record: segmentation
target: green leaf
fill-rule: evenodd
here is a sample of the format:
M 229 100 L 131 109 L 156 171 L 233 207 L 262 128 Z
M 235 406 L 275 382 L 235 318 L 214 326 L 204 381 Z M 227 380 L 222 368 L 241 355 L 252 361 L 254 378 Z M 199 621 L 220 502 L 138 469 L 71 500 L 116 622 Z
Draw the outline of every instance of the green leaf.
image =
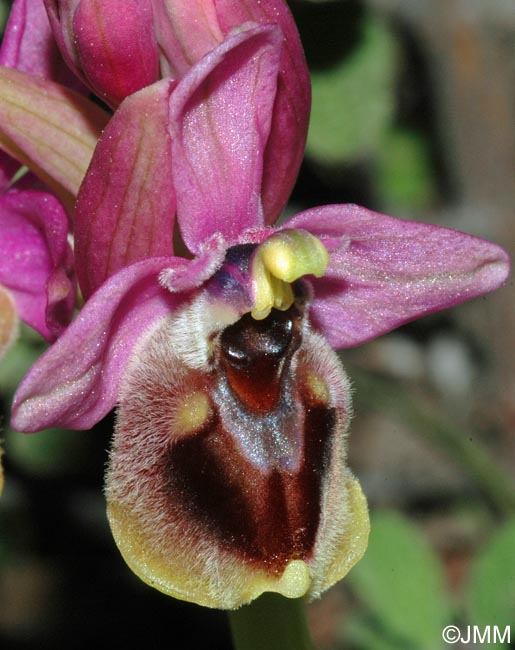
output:
M 452 616 L 445 592 L 443 572 L 438 559 L 423 534 L 411 523 L 399 514 L 383 512 L 372 515 L 369 547 L 362 561 L 353 568 L 348 577 L 348 582 L 368 609 L 369 616 L 375 623 L 378 633 L 369 627 L 370 638 L 365 646 L 379 650 L 389 650 L 393 647 L 409 650 L 433 650 L 441 645 L 441 631 Z M 360 634 L 360 629 L 353 629 L 353 635 Z
M 378 157 L 376 171 L 376 190 L 380 200 L 386 209 L 392 208 L 410 211 L 427 209 L 433 202 L 436 192 L 428 147 L 422 136 L 413 131 L 392 129 L 383 135 L 381 151 Z
M 313 72 L 312 77 L 313 100 L 310 126 L 307 143 L 307 154 L 322 162 L 336 164 L 363 157 L 375 152 L 381 141 L 381 135 L 391 122 L 394 109 L 394 83 L 397 59 L 395 41 L 385 22 L 370 16 L 365 24 L 361 44 L 337 66 Z
M 471 569 L 468 593 L 468 621 L 470 625 L 485 626 L 499 626 L 501 633 L 507 625 L 515 626 L 515 518 L 511 518 L 506 524 L 499 529 L 480 552 Z M 512 637 L 515 632 L 515 628 L 512 628 Z M 495 645 L 500 648 L 507 646 Z
M 345 632 L 345 639 L 352 647 L 369 650 L 415 650 L 410 646 L 396 638 L 384 632 L 380 625 L 370 617 L 358 615 L 349 622 Z

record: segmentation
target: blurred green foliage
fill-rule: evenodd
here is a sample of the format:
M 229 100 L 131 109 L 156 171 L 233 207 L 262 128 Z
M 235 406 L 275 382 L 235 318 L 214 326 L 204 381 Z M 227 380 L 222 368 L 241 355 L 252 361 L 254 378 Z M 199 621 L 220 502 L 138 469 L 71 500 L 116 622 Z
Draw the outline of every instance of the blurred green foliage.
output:
M 360 647 L 370 650 L 433 650 L 439 645 L 442 629 L 451 621 L 451 610 L 445 591 L 445 582 L 442 569 L 426 538 L 418 528 L 396 512 L 376 512 L 371 519 L 371 535 L 368 549 L 363 560 L 354 567 L 348 578 L 349 584 L 364 605 L 364 614 L 355 619 L 349 629 L 350 638 Z
M 457 625 L 466 633 L 467 626 L 478 626 L 481 633 L 488 626 L 498 626 L 502 634 L 506 626 L 514 626 L 515 604 L 515 518 L 511 518 L 500 528 L 494 531 L 490 539 L 471 561 L 468 584 L 461 598 L 451 598 L 446 587 L 443 567 L 440 559 L 430 545 L 424 533 L 405 516 L 393 511 L 379 511 L 372 514 L 370 543 L 364 558 L 351 570 L 346 583 L 359 600 L 360 610 L 342 629 L 342 638 L 347 646 L 361 650 L 431 650 L 441 646 L 442 632 L 447 625 Z M 506 644 L 495 643 L 497 648 L 507 648 Z
M 41 355 L 45 349 L 46 345 L 41 336 L 27 326 L 21 324 L 19 337 L 5 355 L 0 364 L 0 390 L 2 394 L 11 396 L 31 366 Z
M 424 135 L 412 129 L 391 128 L 382 134 L 382 146 L 377 156 L 376 175 L 376 193 L 381 200 L 384 211 L 421 211 L 432 205 L 435 199 L 436 192 L 428 145 Z
M 329 64 L 318 66 L 312 70 L 312 111 L 306 151 L 308 157 L 315 165 L 322 177 L 336 184 L 341 180 L 341 168 L 366 163 L 371 171 L 371 183 L 376 199 L 385 211 L 394 209 L 398 212 L 421 211 L 429 208 L 436 200 L 436 182 L 427 134 L 409 124 L 404 124 L 398 115 L 398 83 L 406 60 L 395 31 L 386 19 L 372 12 L 365 12 L 361 22 L 361 35 L 349 52 Z
M 513 634 L 515 642 L 515 518 L 511 518 L 500 528 L 493 535 L 479 552 L 470 572 L 470 579 L 468 587 L 468 606 L 467 611 L 469 622 L 481 626 L 492 625 L 497 625 L 501 628 L 510 624 L 514 627 Z
M 307 154 L 327 165 L 344 162 L 374 154 L 381 145 L 383 135 L 392 122 L 395 106 L 394 87 L 397 59 L 396 43 L 386 24 L 370 14 L 365 21 L 361 40 L 351 53 L 335 65 L 312 72 L 312 85 L 313 97 L 311 118 L 307 144 Z
M 84 434 L 66 430 L 50 429 L 33 434 L 25 434 L 9 430 L 6 435 L 5 451 L 11 461 L 26 472 L 37 477 L 49 476 L 54 477 L 66 475 L 79 470 L 84 460 L 88 446 L 88 441 Z

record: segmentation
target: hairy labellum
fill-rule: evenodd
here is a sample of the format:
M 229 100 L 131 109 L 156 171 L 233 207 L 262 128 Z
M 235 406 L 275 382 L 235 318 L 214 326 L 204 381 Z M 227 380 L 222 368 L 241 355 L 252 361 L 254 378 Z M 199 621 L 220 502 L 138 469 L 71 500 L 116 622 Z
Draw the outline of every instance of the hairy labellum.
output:
M 134 356 L 122 394 L 107 480 L 108 514 L 115 539 L 128 564 L 146 582 L 170 595 L 212 607 L 234 608 L 251 600 L 264 591 L 276 591 L 290 597 L 316 596 L 340 579 L 363 554 L 369 533 L 365 500 L 357 483 L 345 466 L 345 440 L 350 414 L 349 383 L 336 356 L 324 339 L 309 328 L 304 283 L 295 283 L 295 303 L 283 312 L 273 308 L 268 317 L 257 321 L 248 313 L 224 328 L 207 334 L 201 323 L 212 322 L 213 305 L 204 294 L 173 317 L 163 320 L 148 336 Z

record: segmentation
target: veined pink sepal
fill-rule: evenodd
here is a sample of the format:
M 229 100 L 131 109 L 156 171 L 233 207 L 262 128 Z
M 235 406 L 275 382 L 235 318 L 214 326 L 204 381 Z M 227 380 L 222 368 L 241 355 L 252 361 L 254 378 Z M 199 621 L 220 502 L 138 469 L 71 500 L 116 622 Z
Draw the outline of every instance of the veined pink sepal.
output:
M 56 194 L 70 211 L 94 150 L 98 138 L 109 117 L 107 113 L 85 97 L 56 83 L 5 67 L 0 67 L 0 147 L 39 176 Z
M 109 105 L 116 107 L 126 96 L 159 80 L 159 56 L 154 32 L 152 7 L 150 0 L 43 0 L 45 5 L 56 42 L 66 63 L 79 79 Z
M 80 189 L 75 211 L 75 233 L 77 268 L 80 285 L 85 297 L 89 297 L 108 277 L 121 268 L 144 258 L 172 255 L 175 212 L 175 194 L 172 179 L 171 143 L 168 131 L 168 101 L 174 85 L 170 80 L 163 80 L 130 96 L 121 104 L 100 138 L 90 166 Z
M 83 75 L 98 96 L 111 106 L 116 106 L 127 96 L 159 80 L 159 58 L 157 44 L 154 33 L 152 9 L 149 2 L 142 0 L 80 0 L 73 15 L 74 44 Z
M 295 182 L 303 155 L 308 125 L 310 106 L 310 84 L 308 71 L 302 46 L 295 23 L 287 4 L 282 0 L 261 0 L 257 2 L 243 2 L 236 0 L 153 0 L 156 33 L 162 54 L 162 73 L 178 78 L 186 74 L 190 67 L 229 37 L 233 31 L 253 23 L 257 25 L 278 25 L 283 36 L 278 77 L 278 83 L 270 134 L 265 152 L 262 191 L 263 210 L 266 223 L 271 225 L 280 216 Z
M 66 86 L 78 88 L 79 82 L 62 59 L 51 29 L 48 17 L 42 0 L 14 0 L 5 29 L 0 50 L 0 65 L 17 69 L 23 72 L 53 80 Z
M 185 243 L 192 252 L 197 253 L 202 242 L 217 232 L 228 241 L 235 242 L 244 229 L 262 225 L 263 221 L 260 199 L 263 154 L 269 134 L 279 66 L 282 38 L 280 30 L 274 26 L 252 27 L 229 36 L 222 44 L 203 58 L 176 87 L 170 99 L 170 131 L 172 138 L 172 161 L 177 199 L 178 220 Z
M 284 224 L 283 228 L 304 228 L 319 238 L 330 252 L 330 262 L 324 277 L 311 279 L 315 295 L 311 313 L 312 322 L 324 335 L 334 348 L 352 347 L 376 337 L 418 317 L 449 307 L 496 289 L 506 280 L 509 272 L 509 257 L 501 247 L 477 237 L 438 226 L 392 218 L 354 205 L 334 205 L 308 210 L 295 216 Z
M 263 167 L 262 200 L 265 223 L 269 225 L 275 223 L 285 206 L 293 188 L 303 158 L 308 128 L 311 102 L 311 87 L 308 69 L 303 49 L 294 19 L 286 2 L 279 0 L 259 0 L 259 2 L 242 2 L 238 0 L 216 0 L 219 23 L 224 33 L 242 23 L 252 20 L 261 25 L 278 24 L 283 35 L 283 40 L 277 89 L 269 138 L 266 146 Z
M 155 32 L 161 53 L 161 65 L 162 73 L 176 79 L 181 77 L 200 59 L 224 40 L 224 34 L 219 26 L 216 3 L 212 0 L 160 0 L 151 0 L 154 16 Z M 241 22 L 249 22 L 248 18 Z
M 117 400 L 120 381 L 133 348 L 144 330 L 170 310 L 176 300 L 157 283 L 157 275 L 166 263 L 160 258 L 153 258 L 124 269 L 105 283 L 99 291 L 89 300 L 63 335 L 36 363 L 20 385 L 14 398 L 12 424 L 17 430 L 29 432 L 43 429 L 51 425 L 66 428 L 87 429 L 97 422 L 113 408 Z
M 76 318 L 57 341 L 35 364 L 19 386 L 14 398 L 12 424 L 17 430 L 31 432 L 51 426 L 81 429 L 90 428 L 109 412 L 117 403 L 121 382 L 135 347 L 147 331 L 161 318 L 173 312 L 188 296 L 223 260 L 223 252 L 209 249 L 195 263 L 193 272 L 188 273 L 189 261 L 179 257 L 162 257 L 150 258 L 123 268 L 105 282 L 89 299 Z M 159 283 L 160 274 L 178 268 L 182 269 L 182 293 L 173 294 Z

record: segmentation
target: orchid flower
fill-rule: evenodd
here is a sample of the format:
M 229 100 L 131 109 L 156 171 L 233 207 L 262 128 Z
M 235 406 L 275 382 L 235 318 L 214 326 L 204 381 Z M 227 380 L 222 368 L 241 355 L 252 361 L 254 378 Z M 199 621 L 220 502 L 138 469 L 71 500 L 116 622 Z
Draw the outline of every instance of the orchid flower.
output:
M 16 337 L 18 317 L 50 340 L 54 340 L 71 320 L 75 303 L 76 282 L 74 277 L 72 253 L 68 241 L 68 219 L 62 206 L 47 190 L 42 182 L 30 173 L 23 174 L 20 163 L 1 151 L 0 156 L 0 245 L 2 252 L 0 267 L 0 356 Z M 59 57 L 43 7 L 27 13 L 24 6 L 18 2 L 13 8 L 0 51 L 0 65 L 44 76 L 72 76 L 58 64 Z M 28 46 L 22 24 L 36 27 L 37 41 Z M 46 23 L 48 28 L 40 28 Z
M 71 319 L 75 304 L 75 283 L 72 252 L 68 240 L 68 219 L 61 204 L 49 193 L 33 190 L 34 182 L 30 177 L 11 184 L 10 177 L 17 163 L 0 153 L 0 247 L 2 251 L 0 266 L 0 353 L 12 341 L 16 334 L 18 317 L 51 341 L 59 335 Z M 27 185 L 32 189 L 25 189 Z
M 273 223 L 281 213 L 294 184 L 303 155 L 309 115 L 310 91 L 308 71 L 296 26 L 284 0 L 263 0 L 243 3 L 235 0 L 145 0 L 141 2 L 122 0 L 14 0 L 3 43 L 9 58 L 2 65 L 58 82 L 58 86 L 40 84 L 25 91 L 25 87 L 35 83 L 21 76 L 14 77 L 0 68 L 0 146 L 34 170 L 52 188 L 71 213 L 77 190 L 91 156 L 91 135 L 96 139 L 110 116 L 84 97 L 78 98 L 67 89 L 77 90 L 79 79 L 105 102 L 115 108 L 125 97 L 161 78 L 175 81 L 206 53 L 221 43 L 227 34 L 248 22 L 280 24 L 284 37 L 271 129 L 267 142 L 263 175 L 262 200 L 269 223 Z M 34 139 L 51 143 L 47 150 L 34 151 L 33 142 L 20 142 L 18 129 L 14 148 L 9 123 L 38 118 L 27 112 L 16 120 L 11 120 L 1 111 L 4 92 L 19 107 L 27 108 L 28 103 L 38 106 L 40 122 L 44 115 L 54 115 L 59 123 L 48 133 L 32 124 L 22 130 L 24 135 L 34 133 Z M 41 92 L 49 92 L 51 101 L 43 102 Z M 160 54 L 160 66 L 156 69 L 157 50 Z M 27 158 L 27 145 L 33 157 Z
M 345 462 L 346 438 L 351 411 L 349 382 L 332 348 L 356 346 L 410 320 L 498 288 L 508 275 L 508 259 L 502 248 L 475 237 L 436 226 L 395 219 L 352 205 L 334 205 L 306 210 L 276 228 L 262 198 L 266 182 L 264 172 L 281 66 L 283 37 L 278 26 L 248 25 L 229 36 L 190 68 L 178 82 L 163 79 L 125 99 L 103 134 L 79 194 L 77 206 L 77 263 L 81 287 L 88 300 L 74 322 L 28 373 L 13 401 L 13 426 L 25 432 L 52 426 L 87 429 L 117 406 L 117 419 L 106 484 L 109 519 L 115 540 L 130 567 L 146 582 L 172 596 L 213 607 L 235 608 L 265 591 L 314 598 L 342 577 L 363 554 L 369 532 L 365 498 Z
M 76 284 L 71 247 L 68 241 L 69 221 L 63 206 L 40 179 L 31 173 L 25 173 L 17 160 L 28 164 L 56 190 L 56 194 L 69 206 L 73 203 L 72 192 L 76 192 L 93 151 L 93 146 L 105 121 L 99 109 L 84 110 L 81 115 L 75 108 L 70 119 L 59 125 L 60 118 L 69 118 L 70 107 L 61 112 L 59 105 L 63 97 L 70 98 L 83 109 L 90 103 L 84 98 L 78 99 L 74 92 L 60 91 L 61 87 L 43 78 L 73 83 L 73 76 L 61 60 L 42 3 L 18 1 L 13 6 L 0 51 L 0 85 L 2 89 L 0 143 L 3 149 L 13 155 L 0 152 L 0 245 L 2 252 L 0 267 L 0 357 L 16 337 L 19 318 L 52 342 L 72 319 L 75 304 Z M 71 148 L 58 137 L 67 127 L 79 145 Z M 82 162 L 84 167 L 79 181 L 73 173 Z M 97 134 L 88 120 L 97 115 Z M 61 169 L 61 175 L 54 173 L 53 162 Z M 48 113 L 54 117 L 53 130 L 48 128 L 52 121 Z M 41 110 L 38 115 L 33 110 L 35 104 Z M 72 161 L 71 170 L 65 167 Z
M 116 108 L 124 98 L 162 78 L 178 80 L 200 59 L 224 40 L 228 34 L 249 22 L 260 24 L 279 24 L 284 36 L 272 124 L 265 154 L 264 182 L 262 201 L 272 222 L 278 217 L 293 187 L 303 154 L 309 116 L 310 94 L 309 78 L 302 47 L 293 18 L 284 0 L 264 0 L 245 2 L 233 0 L 44 0 L 56 40 L 65 60 L 78 77 L 109 106 Z M 24 0 L 40 4 L 43 0 Z
M 101 131 L 110 116 L 79 92 L 78 81 L 65 64 L 55 43 L 42 0 L 15 0 L 9 18 L 0 51 L 0 148 L 31 170 L 56 195 L 71 215 L 79 186 L 82 181 Z M 41 184 L 31 175 L 40 190 Z

